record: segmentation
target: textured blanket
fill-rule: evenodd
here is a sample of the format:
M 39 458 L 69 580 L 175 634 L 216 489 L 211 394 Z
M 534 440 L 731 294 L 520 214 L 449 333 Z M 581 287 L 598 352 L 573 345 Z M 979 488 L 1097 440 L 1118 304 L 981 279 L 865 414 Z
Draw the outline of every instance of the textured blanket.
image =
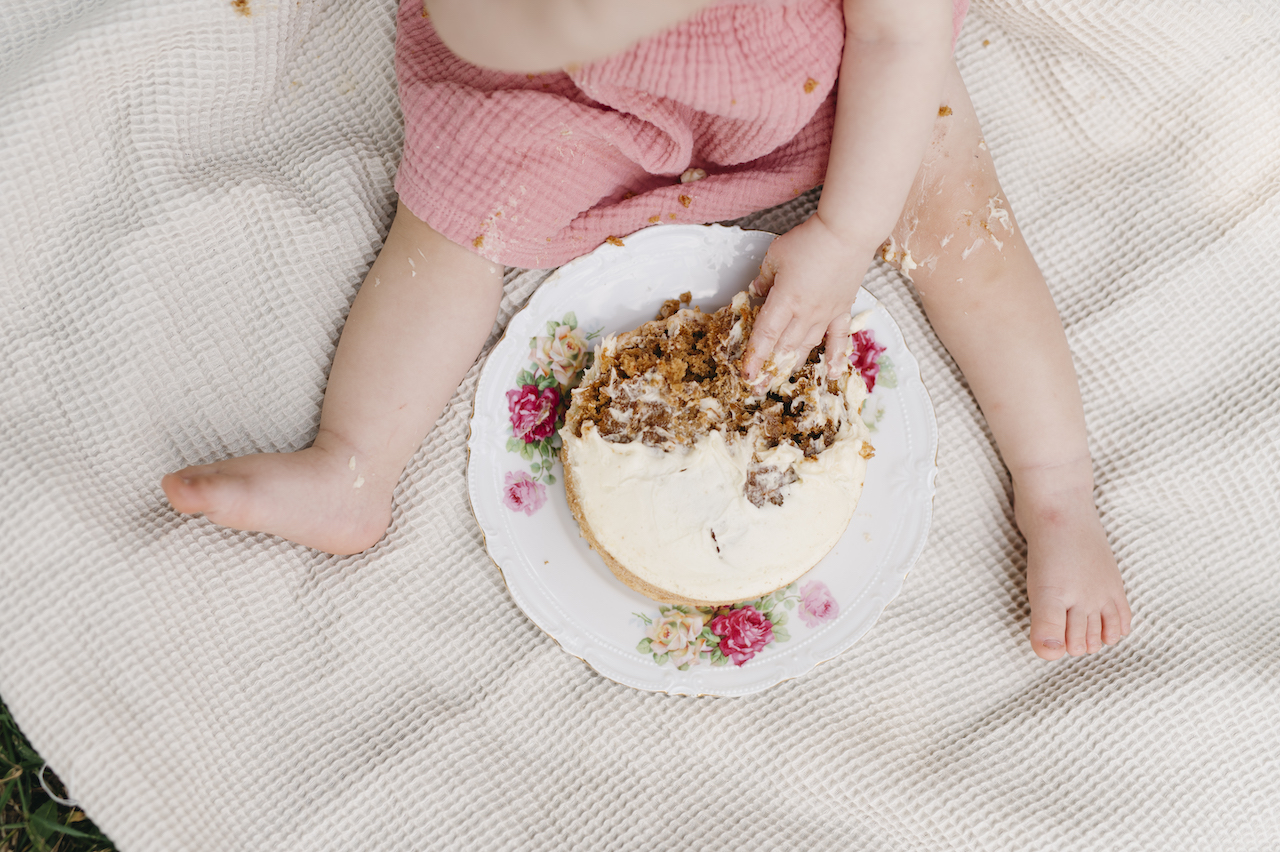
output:
M 1280 847 L 1280 89 L 1280 13 L 1273 2 L 1112 3 L 1101 0 L 975 0 L 957 51 L 1005 187 L 1063 313 L 1082 384 L 1102 510 L 1135 612 L 1133 635 L 1095 656 L 1044 663 L 1029 650 L 1024 543 L 1013 525 L 1009 481 L 972 397 L 901 278 L 878 268 L 865 281 L 901 324 L 934 402 L 941 432 L 934 523 L 924 554 L 875 627 L 850 650 L 806 676 L 743 699 L 674 697 L 617 686 L 563 651 L 517 609 L 486 552 L 463 486 L 466 428 L 481 357 L 399 484 L 390 534 L 367 554 L 338 558 L 173 513 L 158 486 L 163 472 L 237 453 L 302 448 L 313 438 L 328 365 L 350 301 L 389 224 L 401 130 L 392 71 L 392 0 L 8 0 L 0 29 L 0 694 L 37 748 L 121 850 L 294 849 L 871 849 L 1273 850 Z M 494 338 L 545 276 L 512 269 Z M 785 230 L 813 208 L 809 196 L 747 224 Z

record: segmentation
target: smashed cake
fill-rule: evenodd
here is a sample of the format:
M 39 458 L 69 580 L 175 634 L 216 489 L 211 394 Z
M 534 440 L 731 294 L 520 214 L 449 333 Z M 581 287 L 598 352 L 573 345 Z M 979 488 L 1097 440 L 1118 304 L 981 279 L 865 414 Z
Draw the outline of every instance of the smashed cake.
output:
M 814 566 L 842 537 L 857 504 L 868 460 L 874 453 L 859 411 L 866 392 L 862 379 L 851 380 L 848 354 L 829 359 L 821 346 L 805 359 L 770 359 L 750 384 L 741 377 L 742 359 L 757 311 L 744 291 L 727 307 L 710 314 L 669 300 L 655 321 L 600 341 L 592 366 L 574 392 L 561 435 L 567 499 L 585 539 L 623 583 L 664 604 L 722 605 L 756 598 L 787 585 Z

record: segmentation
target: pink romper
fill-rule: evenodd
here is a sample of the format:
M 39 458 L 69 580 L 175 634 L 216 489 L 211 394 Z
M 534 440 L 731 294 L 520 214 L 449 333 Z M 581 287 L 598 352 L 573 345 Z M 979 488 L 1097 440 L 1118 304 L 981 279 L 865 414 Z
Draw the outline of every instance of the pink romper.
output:
M 735 218 L 781 203 L 822 183 L 828 157 L 844 31 L 841 0 L 774 0 L 720 3 L 622 53 L 574 70 L 531 75 L 499 72 L 473 66 L 454 56 L 436 36 L 419 0 L 401 0 L 395 59 L 405 126 L 404 152 L 395 185 L 401 201 L 416 215 L 451 240 L 505 266 L 551 268 L 651 224 L 712 222 Z M 969 0 L 954 0 L 953 31 L 958 34 Z M 682 184 L 681 174 L 700 168 L 707 176 Z

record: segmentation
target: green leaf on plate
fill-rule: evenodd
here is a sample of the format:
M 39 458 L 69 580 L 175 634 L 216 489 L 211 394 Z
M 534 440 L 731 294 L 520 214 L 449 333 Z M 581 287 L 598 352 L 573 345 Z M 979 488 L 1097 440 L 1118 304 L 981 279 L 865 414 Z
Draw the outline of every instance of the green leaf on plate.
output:
M 887 388 L 896 388 L 898 385 L 898 380 L 893 362 L 886 354 L 882 354 L 878 360 L 880 369 L 877 378 L 877 384 L 880 384 Z

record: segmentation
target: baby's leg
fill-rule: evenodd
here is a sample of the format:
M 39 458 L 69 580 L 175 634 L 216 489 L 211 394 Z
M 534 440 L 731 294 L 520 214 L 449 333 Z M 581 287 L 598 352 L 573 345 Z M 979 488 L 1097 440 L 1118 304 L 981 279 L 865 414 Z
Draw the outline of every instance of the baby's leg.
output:
M 502 268 L 445 239 L 401 205 L 382 250 L 355 299 L 340 339 L 327 386 L 318 434 L 311 446 L 296 453 L 251 455 L 188 468 L 167 475 L 161 483 L 173 507 L 184 514 L 202 512 L 218 525 L 275 534 L 301 544 L 338 555 L 362 551 L 381 539 L 390 521 L 391 495 L 403 469 L 441 413 L 490 332 L 501 295 Z
M 1093 476 L 1078 385 L 1061 321 L 1044 280 L 1018 228 L 1001 189 L 963 81 L 953 67 L 930 146 L 901 219 L 884 251 L 886 258 L 911 276 L 932 326 L 965 375 L 989 423 L 1013 479 L 1015 518 L 1028 543 L 1028 593 L 1032 611 L 1031 640 L 1035 653 L 1047 659 L 1093 652 L 1129 633 L 1131 615 L 1115 561 L 1093 501 Z

